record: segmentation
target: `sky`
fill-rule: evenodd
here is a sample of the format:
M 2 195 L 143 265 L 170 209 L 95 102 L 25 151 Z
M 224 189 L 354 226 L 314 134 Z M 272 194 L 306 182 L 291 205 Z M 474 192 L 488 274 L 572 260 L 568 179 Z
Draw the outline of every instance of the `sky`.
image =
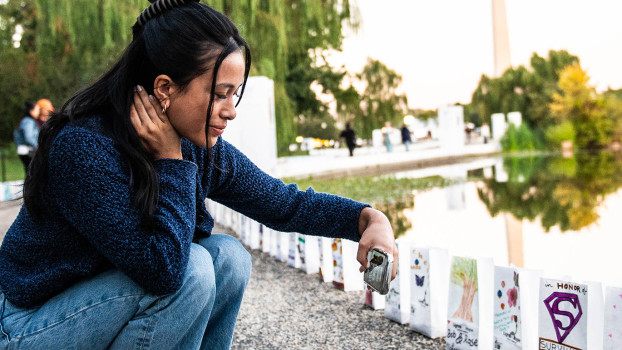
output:
M 494 68 L 492 26 L 492 0 L 357 0 L 363 25 L 355 34 L 346 29 L 342 52 L 330 55 L 329 62 L 337 66 L 344 65 L 350 73 L 360 72 L 369 57 L 379 60 L 402 76 L 402 90 L 407 96 L 411 108 L 433 109 L 458 102 L 469 103 L 482 74 L 492 76 Z M 599 91 L 622 88 L 622 0 L 506 0 L 506 6 L 512 66 L 524 65 L 529 67 L 529 61 L 534 51 L 545 58 L 550 50 L 566 50 L 579 57 L 581 65 L 591 78 L 590 83 Z

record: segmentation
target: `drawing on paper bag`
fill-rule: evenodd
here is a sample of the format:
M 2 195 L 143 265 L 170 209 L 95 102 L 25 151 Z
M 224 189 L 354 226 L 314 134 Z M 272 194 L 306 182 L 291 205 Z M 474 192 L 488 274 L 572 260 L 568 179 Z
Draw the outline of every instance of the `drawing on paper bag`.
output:
M 495 293 L 496 297 L 494 303 L 494 330 L 495 350 L 513 349 L 522 349 L 521 340 L 520 296 L 519 273 L 515 268 L 503 267 L 495 266 L 494 283 Z
M 587 346 L 587 285 L 564 281 L 542 278 L 540 287 L 539 328 L 539 347 L 547 349 L 552 348 L 566 348 L 584 350 Z
M 478 349 L 479 325 L 478 277 L 477 268 L 477 261 L 474 259 L 454 256 L 451 261 L 448 306 L 448 324 L 446 341 L 447 345 L 447 349 Z

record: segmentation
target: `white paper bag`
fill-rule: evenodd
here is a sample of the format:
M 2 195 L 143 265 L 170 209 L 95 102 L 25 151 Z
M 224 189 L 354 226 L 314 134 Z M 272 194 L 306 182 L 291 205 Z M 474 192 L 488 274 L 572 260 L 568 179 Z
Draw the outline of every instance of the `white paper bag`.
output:
M 396 278 L 390 282 L 390 286 L 389 291 L 386 296 L 384 311 L 385 317 L 401 324 L 405 324 L 409 322 L 410 310 L 410 295 L 409 272 L 410 268 L 409 259 L 409 242 L 397 238 L 396 243 L 399 252 L 398 261 L 398 268 Z
M 249 230 L 248 232 L 249 236 L 249 247 L 252 249 L 256 250 L 261 248 L 261 238 L 260 227 L 261 225 L 257 222 L 251 219 L 248 220 Z
M 280 244 L 280 237 L 278 232 L 274 230 L 267 227 L 264 229 L 269 231 L 271 245 L 270 243 L 270 256 L 274 257 L 276 259 L 279 254 Z
M 522 337 L 521 325 L 522 323 L 520 297 L 520 271 L 516 268 L 495 266 L 495 279 L 493 288 L 494 310 L 494 344 L 493 348 L 497 350 L 518 350 L 522 349 L 521 341 Z
M 288 261 L 289 249 L 289 240 L 290 238 L 289 233 L 283 232 L 277 232 L 278 242 L 278 246 L 276 259 L 279 261 L 283 262 L 287 262 Z
M 332 239 L 325 237 L 319 237 L 318 242 L 319 249 L 320 255 L 320 276 L 325 283 L 332 282 L 333 280 L 334 269 L 333 262 L 333 257 L 331 245 L 332 243 Z
M 379 293 L 374 291 L 369 288 L 365 288 L 364 293 L 365 301 L 365 305 L 375 310 L 377 310 L 384 309 L 386 305 L 385 296 L 384 296 Z
M 241 215 L 240 220 L 240 228 L 238 232 L 239 232 L 239 237 L 242 243 L 247 246 L 249 245 L 249 235 L 247 234 L 248 230 L 247 223 L 248 219 L 243 215 Z
M 272 244 L 271 239 L 270 230 L 262 224 L 260 224 L 259 231 L 260 231 L 261 239 L 261 248 L 262 252 L 266 253 L 270 253 L 271 245 Z
M 538 326 L 540 299 L 539 291 L 540 287 L 540 281 L 543 271 L 537 270 L 519 268 L 519 277 L 520 291 L 519 295 L 521 311 L 521 342 L 523 350 L 534 350 L 539 349 L 538 338 Z
M 588 289 L 587 285 L 565 281 L 552 279 L 542 278 L 540 288 L 539 329 L 539 337 L 538 341 L 540 348 L 549 349 L 576 349 L 583 350 L 587 349 L 587 335 Z
M 493 325 L 492 321 L 493 309 L 492 288 L 494 284 L 493 278 L 494 270 L 492 259 L 486 258 L 475 259 L 462 257 L 453 257 L 450 270 L 450 279 L 448 305 L 447 349 L 492 349 L 493 339 Z
M 412 330 L 432 338 L 441 337 L 447 335 L 447 299 L 449 284 L 449 256 L 447 250 L 443 249 L 418 247 L 411 245 L 408 253 L 409 259 L 410 311 L 409 323 Z
M 300 254 L 298 248 L 298 233 L 294 232 L 291 232 L 287 234 L 289 235 L 287 264 L 292 267 L 296 268 L 300 268 L 301 264 Z
M 319 272 L 319 256 L 318 245 L 316 236 L 312 236 L 300 234 L 298 236 L 298 250 L 301 262 L 300 268 L 308 274 L 311 274 Z
M 589 291 L 588 296 L 588 305 L 589 313 L 587 313 L 588 329 L 588 336 L 587 340 L 588 342 L 587 349 L 603 349 L 604 313 L 604 297 L 602 283 L 593 281 L 586 282 Z
M 603 350 L 617 350 L 622 349 L 622 288 L 608 286 L 605 290 L 604 322 Z
M 359 270 L 360 265 L 356 259 L 358 244 L 349 240 L 341 239 L 334 239 L 332 244 L 334 267 L 333 284 L 344 291 L 350 291 L 363 290 L 363 274 Z
M 235 211 L 230 209 L 231 212 L 230 217 L 230 224 L 229 228 L 233 231 L 236 236 L 241 239 L 241 224 L 240 222 L 241 218 L 241 214 Z

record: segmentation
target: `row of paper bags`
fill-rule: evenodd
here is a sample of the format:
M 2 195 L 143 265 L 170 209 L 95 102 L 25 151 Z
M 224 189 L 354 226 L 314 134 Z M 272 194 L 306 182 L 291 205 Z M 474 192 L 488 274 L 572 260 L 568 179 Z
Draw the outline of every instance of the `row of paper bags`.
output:
M 450 257 L 446 249 L 418 247 L 410 242 L 398 239 L 399 265 L 397 277 L 391 283 L 389 294 L 385 296 L 365 290 L 365 303 L 376 309 L 383 309 L 386 317 L 402 324 L 408 324 L 411 329 L 432 338 L 446 336 L 447 349 L 622 349 L 622 288 L 606 287 L 604 299 L 601 283 L 593 282 L 584 284 L 563 280 L 544 278 L 541 272 L 517 268 L 493 266 L 492 259 L 484 258 Z M 329 282 L 346 291 L 363 290 L 363 280 L 356 260 L 357 242 L 274 231 L 223 206 L 210 203 L 210 210 L 216 221 L 234 230 L 245 245 L 269 254 L 293 267 L 302 269 L 308 273 L 320 273 L 323 280 Z
M 4 201 L 17 199 L 22 197 L 23 181 L 11 181 L 9 182 L 0 182 L 0 201 Z

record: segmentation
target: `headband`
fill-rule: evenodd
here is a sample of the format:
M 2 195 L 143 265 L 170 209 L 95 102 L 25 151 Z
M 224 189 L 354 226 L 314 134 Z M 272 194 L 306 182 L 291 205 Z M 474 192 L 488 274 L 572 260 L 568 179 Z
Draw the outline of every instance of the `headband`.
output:
M 193 2 L 198 2 L 201 0 L 156 0 L 139 15 L 137 19 L 137 24 L 142 27 L 151 19 L 163 14 L 163 13 L 172 9 L 176 7 L 179 7 L 185 4 Z

